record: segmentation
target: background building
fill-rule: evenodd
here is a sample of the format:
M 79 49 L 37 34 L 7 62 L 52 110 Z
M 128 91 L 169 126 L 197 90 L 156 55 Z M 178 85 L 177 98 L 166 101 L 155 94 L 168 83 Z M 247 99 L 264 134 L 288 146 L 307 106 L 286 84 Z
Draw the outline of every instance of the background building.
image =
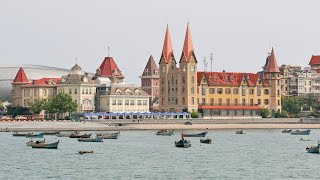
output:
M 64 75 L 70 72 L 69 71 L 68 69 L 67 69 L 52 67 L 36 65 L 18 65 L 16 66 L 0 66 L 0 97 L 5 99 L 6 98 L 11 95 L 12 85 L 11 83 L 13 82 L 15 78 L 17 73 L 21 67 L 23 68 L 25 73 L 28 78 L 29 81 L 31 81 L 45 77 L 56 78 L 60 78 Z
M 150 107 L 150 110 L 159 110 L 159 69 L 156 64 L 152 56 L 153 55 L 151 55 L 141 76 L 138 77 L 141 79 L 141 87 L 146 93 L 150 95 L 149 103 Z

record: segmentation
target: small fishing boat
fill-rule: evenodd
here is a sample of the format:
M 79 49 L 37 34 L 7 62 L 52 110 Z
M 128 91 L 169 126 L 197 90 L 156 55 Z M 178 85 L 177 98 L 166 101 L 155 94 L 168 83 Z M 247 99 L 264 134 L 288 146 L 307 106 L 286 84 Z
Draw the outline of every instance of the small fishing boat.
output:
M 80 155 L 89 153 L 93 153 L 93 151 L 78 151 L 77 154 L 81 154 Z
M 174 130 L 163 129 L 158 131 L 157 130 L 156 135 L 169 136 L 173 135 L 174 131 Z
M 281 132 L 283 133 L 291 133 L 292 129 L 286 129 Z
M 43 140 L 35 140 L 29 139 L 31 140 L 27 142 L 26 145 L 26 146 L 30 146 L 31 148 L 32 144 L 36 144 L 45 143 L 45 139 Z
M 184 133 L 182 132 L 181 136 L 181 140 L 177 141 L 175 141 L 175 146 L 181 148 L 187 148 L 191 146 L 190 140 L 185 140 L 184 137 Z
M 308 146 L 306 149 L 307 152 L 310 153 L 319 153 L 319 146 L 317 145 L 318 146 L 314 145 L 310 145 L 312 146 Z
M 300 138 L 301 141 L 310 141 L 312 139 L 308 138 Z
M 200 143 L 211 144 L 212 139 L 208 138 L 205 139 L 201 138 L 200 141 Z
M 119 133 L 101 133 L 96 135 L 98 136 L 96 137 L 100 137 L 104 139 L 117 139 L 119 135 Z
M 51 143 L 42 143 L 36 144 L 36 143 L 31 145 L 33 149 L 34 148 L 38 148 L 51 149 L 56 149 L 58 148 L 59 140 L 57 142 Z
M 63 133 L 59 132 L 61 133 L 55 135 L 58 137 L 69 137 L 71 135 L 67 133 Z
M 29 134 L 27 133 L 14 132 L 12 135 L 15 137 L 24 137 Z
M 24 137 L 29 138 L 43 138 L 44 134 L 45 133 L 32 134 L 34 133 L 29 133 Z
M 62 131 L 44 131 L 44 135 L 56 135 L 60 133 Z
M 241 131 L 236 131 L 236 134 L 246 134 L 244 130 L 239 130 Z
M 99 136 L 95 138 L 78 138 L 78 141 L 81 142 L 103 142 L 103 138 Z
M 184 137 L 205 137 L 208 132 L 201 132 L 203 133 L 193 134 L 184 134 Z
M 311 131 L 310 129 L 308 130 L 303 130 L 305 131 L 297 130 L 293 131 L 289 134 L 294 135 L 309 135 Z
M 73 133 L 71 134 L 70 134 L 69 138 L 90 138 L 91 136 L 91 134 L 83 134 Z

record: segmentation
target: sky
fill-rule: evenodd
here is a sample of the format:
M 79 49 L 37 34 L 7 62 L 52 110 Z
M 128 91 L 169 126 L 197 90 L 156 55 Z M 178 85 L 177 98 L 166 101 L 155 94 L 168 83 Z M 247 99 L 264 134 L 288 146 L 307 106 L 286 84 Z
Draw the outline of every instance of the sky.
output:
M 208 62 L 211 53 L 213 53 L 213 71 L 254 72 L 260 71 L 270 50 L 274 47 L 278 65 L 287 64 L 307 66 L 312 55 L 320 54 L 320 31 L 319 0 L 240 0 L 226 0 L 222 1 L 214 0 L 161 0 L 157 1 L 145 0 L 119 0 L 115 1 L 103 0 L 57 0 L 53 1 L 33 0 L 0 0 L 0 65 L 11 65 L 28 64 L 43 65 L 70 69 L 77 62 L 86 71 L 94 73 L 108 54 L 108 45 L 110 48 L 109 55 L 113 57 L 125 76 L 126 83 L 140 84 L 139 78 L 151 54 L 158 64 L 161 55 L 165 32 L 167 24 L 169 24 L 175 57 L 180 59 L 187 23 L 189 22 L 196 56 L 198 60 L 198 70 L 204 70 L 203 60 L 205 56 Z

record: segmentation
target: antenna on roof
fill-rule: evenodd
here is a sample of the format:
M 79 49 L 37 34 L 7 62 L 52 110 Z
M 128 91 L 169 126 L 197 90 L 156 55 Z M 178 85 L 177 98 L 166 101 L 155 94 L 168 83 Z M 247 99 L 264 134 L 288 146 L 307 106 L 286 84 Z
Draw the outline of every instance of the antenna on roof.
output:
M 203 59 L 204 65 L 204 72 L 208 71 L 207 70 L 208 63 L 206 61 L 206 57 L 204 55 Z
M 110 47 L 108 45 L 107 49 L 108 53 L 108 57 L 110 57 Z
M 77 61 L 78 63 L 78 58 L 75 58 L 76 64 L 78 64 Z
M 211 74 L 213 70 L 212 68 L 213 58 L 213 53 L 210 53 L 210 57 L 211 65 Z

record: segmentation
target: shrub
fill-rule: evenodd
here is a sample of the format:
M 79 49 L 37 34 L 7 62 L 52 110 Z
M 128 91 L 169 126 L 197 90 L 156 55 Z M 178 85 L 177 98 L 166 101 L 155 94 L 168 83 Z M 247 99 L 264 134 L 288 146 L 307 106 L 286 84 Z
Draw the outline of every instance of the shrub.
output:
M 191 116 L 193 118 L 198 118 L 199 117 L 199 113 L 196 111 L 192 111 Z
M 262 118 L 266 118 L 270 116 L 270 112 L 269 109 L 265 108 L 263 108 L 262 110 L 261 108 L 260 116 L 261 114 Z

